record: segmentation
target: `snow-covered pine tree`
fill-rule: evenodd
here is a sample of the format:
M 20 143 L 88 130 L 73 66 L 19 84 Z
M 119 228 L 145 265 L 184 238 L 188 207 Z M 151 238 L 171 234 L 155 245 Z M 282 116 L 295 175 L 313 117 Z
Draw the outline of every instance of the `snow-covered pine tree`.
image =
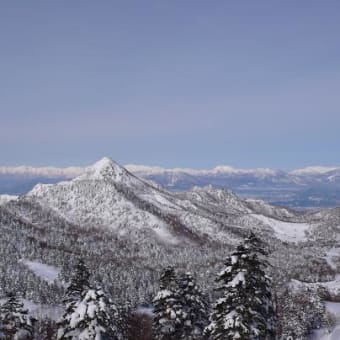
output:
M 74 310 L 72 314 L 68 314 L 65 318 L 68 324 L 68 327 L 61 330 L 58 334 L 58 339 L 87 340 L 118 340 L 118 332 L 112 321 L 110 308 L 112 308 L 112 306 L 101 289 L 93 289 L 89 288 L 86 292 L 82 294 L 82 298 L 74 304 Z
M 79 340 L 118 340 L 118 332 L 115 326 L 114 318 L 117 317 L 117 309 L 100 288 L 94 289 L 90 286 L 89 280 L 90 276 L 89 270 L 82 259 L 79 259 L 77 263 L 69 285 L 66 292 L 64 301 L 66 305 L 65 313 L 58 323 L 58 339 L 62 340 L 66 339 Z
M 275 297 L 272 288 L 272 279 L 265 273 L 265 269 L 269 266 L 268 257 L 268 253 L 265 249 L 265 246 L 262 240 L 256 236 L 252 231 L 244 242 L 244 247 L 250 252 L 251 256 L 250 255 L 249 271 L 252 275 L 252 280 L 255 284 L 254 296 L 253 297 L 250 305 L 259 319 L 254 318 L 255 326 L 260 330 L 261 334 L 260 338 L 265 339 L 264 335 L 271 340 L 275 338 L 277 331 L 277 311 L 275 303 Z
M 160 279 L 160 289 L 153 301 L 154 307 L 154 313 L 153 332 L 155 340 L 180 340 L 185 316 L 183 312 L 183 308 L 178 291 L 178 287 L 176 279 L 176 275 L 173 267 L 168 267 L 163 270 Z
M 178 278 L 179 293 L 183 307 L 183 310 L 185 314 L 185 320 L 183 326 L 183 330 L 181 335 L 181 339 L 186 340 L 194 340 L 203 339 L 203 331 L 207 324 L 208 318 L 207 304 L 201 291 L 191 273 L 185 273 Z
M 258 256 L 267 254 L 261 246 L 261 241 L 252 233 L 231 255 L 226 261 L 225 267 L 218 276 L 217 281 L 220 284 L 218 290 L 222 293 L 222 297 L 218 299 L 213 308 L 211 318 L 211 322 L 207 329 L 210 339 L 215 340 L 219 339 L 242 340 L 250 339 L 255 340 L 275 339 L 275 324 L 276 316 L 275 309 L 272 302 L 272 296 L 270 288 L 271 281 L 269 277 L 265 274 L 264 270 L 267 265 L 267 261 Z
M 34 340 L 33 329 L 33 325 L 34 319 L 28 316 L 28 311 L 24 307 L 22 301 L 21 303 L 15 293 L 10 292 L 6 294 L 5 302 L 1 305 L 0 310 L 0 338 L 8 340 Z
M 77 262 L 72 273 L 70 283 L 66 290 L 65 296 L 63 301 L 65 305 L 65 311 L 62 317 L 58 322 L 58 339 L 72 339 L 72 337 L 68 336 L 70 329 L 70 317 L 74 312 L 76 307 L 76 303 L 80 301 L 85 293 L 90 287 L 89 279 L 90 275 L 89 271 L 82 258 L 79 258 Z
M 88 269 L 83 259 L 79 258 L 75 266 L 74 267 L 74 271 L 71 276 L 70 284 L 67 288 L 65 296 L 64 303 L 69 303 L 74 301 L 78 301 L 80 296 L 82 295 L 84 291 L 90 288 L 89 277 L 90 279 L 90 274 Z

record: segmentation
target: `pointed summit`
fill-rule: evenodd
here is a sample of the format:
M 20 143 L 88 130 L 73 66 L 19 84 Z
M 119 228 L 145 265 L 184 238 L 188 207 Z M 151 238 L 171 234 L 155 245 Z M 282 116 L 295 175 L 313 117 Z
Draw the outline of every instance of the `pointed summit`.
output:
M 106 178 L 108 177 L 116 179 L 116 177 L 120 177 L 123 173 L 124 171 L 123 167 L 122 167 L 109 158 L 108 157 L 104 157 L 93 165 L 91 168 L 91 172 L 93 173 L 93 177 L 96 178 Z
M 112 167 L 113 163 L 113 160 L 107 157 L 103 157 L 103 158 L 96 162 L 92 167 L 92 168 L 97 169 L 109 168 Z
M 103 179 L 116 181 L 118 182 L 122 181 L 124 177 L 129 177 L 129 173 L 122 166 L 115 162 L 111 159 L 107 157 L 104 157 L 93 165 L 87 168 L 84 174 L 75 179 L 78 180 L 83 180 L 87 179 L 96 180 L 103 180 Z
M 122 166 L 106 156 L 93 165 L 86 168 L 84 174 L 75 178 L 72 182 L 85 181 L 89 180 L 94 181 L 100 181 L 113 182 L 135 187 L 143 187 L 146 185 L 145 182 L 131 173 Z

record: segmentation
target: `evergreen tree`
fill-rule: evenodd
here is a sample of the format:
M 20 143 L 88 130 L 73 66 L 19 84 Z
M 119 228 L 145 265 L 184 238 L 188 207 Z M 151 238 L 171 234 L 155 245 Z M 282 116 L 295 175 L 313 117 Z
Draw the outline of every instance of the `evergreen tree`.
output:
M 191 273 L 184 273 L 178 281 L 179 283 L 179 293 L 183 306 L 183 310 L 185 314 L 185 320 L 183 325 L 183 329 L 181 339 L 186 340 L 193 340 L 202 339 L 204 329 L 207 324 L 207 305 L 205 300 L 201 291 L 197 285 Z
M 83 297 L 85 293 L 90 287 L 89 279 L 90 275 L 89 271 L 82 258 L 80 258 L 74 267 L 74 271 L 71 276 L 71 280 L 69 285 L 67 288 L 64 299 L 65 309 L 64 315 L 58 323 L 58 339 L 72 339 L 68 332 L 70 328 L 70 317 L 74 312 L 77 304 Z
M 57 329 L 57 324 L 54 320 L 47 318 L 49 317 L 45 317 L 41 319 L 38 319 L 36 323 L 34 328 L 35 338 L 41 340 L 55 340 L 57 337 L 58 327 Z
M 153 303 L 154 305 L 154 316 L 153 331 L 155 340 L 177 340 L 181 339 L 181 334 L 183 326 L 185 315 L 183 312 L 183 308 L 178 291 L 175 272 L 171 266 L 164 269 L 161 275 L 160 282 L 160 290 L 154 299 Z
M 88 340 L 92 339 L 99 340 L 103 340 L 107 339 L 114 340 L 118 339 L 118 332 L 114 325 L 115 325 L 114 319 L 117 318 L 117 309 L 109 299 L 105 295 L 101 289 L 92 289 L 89 282 L 90 273 L 83 260 L 79 259 L 75 267 L 74 273 L 71 277 L 71 281 L 66 291 L 64 302 L 66 305 L 64 315 L 58 323 L 58 339 L 62 340 L 67 339 L 77 340 L 75 339 Z
M 117 327 L 118 331 L 118 340 L 124 340 L 128 338 L 130 333 L 130 319 L 132 311 L 132 307 L 130 302 L 126 302 L 118 306 L 112 305 L 111 312 L 112 310 L 112 319 Z
M 311 291 L 309 289 L 296 292 L 291 292 L 287 290 L 283 295 L 279 297 L 279 306 L 278 310 L 280 325 L 280 337 L 286 339 L 290 338 L 293 339 L 305 339 L 312 330 L 323 327 L 327 328 L 329 325 L 329 321 L 325 312 L 325 305 L 315 291 Z
M 28 311 L 23 307 L 23 303 L 19 301 L 16 295 L 12 292 L 7 294 L 6 299 L 2 306 L 0 308 L 0 338 L 8 340 L 33 340 L 33 325 L 34 319 L 28 316 Z
M 244 243 L 238 246 L 225 263 L 225 267 L 218 276 L 217 281 L 220 284 L 218 290 L 222 293 L 222 297 L 218 299 L 214 306 L 211 318 L 211 323 L 207 329 L 207 332 L 212 340 L 223 339 L 233 340 L 238 339 L 242 340 L 251 339 L 258 340 L 271 339 L 275 339 L 275 311 L 272 301 L 272 296 L 270 288 L 271 281 L 264 271 L 267 265 L 267 261 L 258 256 L 268 255 L 261 246 L 261 241 L 252 233 Z
M 67 323 L 67 327 L 58 330 L 58 339 L 87 340 L 117 340 L 118 338 L 117 333 L 119 333 L 112 322 L 110 309 L 112 306 L 101 289 L 89 289 L 84 293 L 82 294 L 82 298 L 74 304 L 74 310 L 72 314 L 68 314 L 64 318 L 65 323 Z
M 72 273 L 70 283 L 66 291 L 64 303 L 68 303 L 78 301 L 84 291 L 90 288 L 89 277 L 90 279 L 90 274 L 88 269 L 82 258 L 79 258 L 74 268 L 74 272 Z

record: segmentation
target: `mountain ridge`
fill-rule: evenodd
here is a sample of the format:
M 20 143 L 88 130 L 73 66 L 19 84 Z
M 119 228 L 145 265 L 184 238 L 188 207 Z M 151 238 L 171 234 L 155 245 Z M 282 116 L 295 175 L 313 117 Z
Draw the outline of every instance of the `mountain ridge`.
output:
M 261 215 L 261 210 L 271 218 L 282 218 L 287 219 L 287 223 L 299 223 L 293 219 L 296 215 L 280 208 L 266 206 L 266 210 L 261 208 L 266 205 L 243 200 L 229 190 L 213 188 L 212 186 L 202 187 L 196 187 L 185 193 L 173 193 L 159 187 L 136 176 L 117 163 L 107 158 L 104 158 L 87 169 L 86 173 L 79 176 L 69 181 L 65 181 L 55 184 L 38 184 L 27 194 L 22 197 L 37 203 L 58 213 L 70 222 L 81 226 L 90 227 L 94 226 L 107 228 L 116 232 L 121 236 L 128 235 L 138 239 L 143 238 L 145 233 L 152 234 L 163 241 L 173 243 L 187 241 L 204 242 L 208 239 L 212 242 L 223 242 L 231 244 L 241 236 L 237 234 L 246 232 L 250 228 L 256 228 L 273 237 L 278 237 Z M 290 235 L 286 235 L 284 240 L 289 240 Z
M 151 166 L 135 164 L 127 164 L 123 166 L 131 172 L 135 172 L 139 173 L 143 172 L 148 173 L 177 172 L 195 175 L 200 174 L 215 174 L 219 173 L 232 174 L 245 174 L 254 173 L 271 176 L 284 173 L 298 176 L 315 174 L 316 175 L 324 174 L 336 170 L 340 170 L 340 166 L 329 167 L 327 166 L 308 166 L 287 171 L 275 168 L 270 168 L 266 167 L 262 168 L 239 168 L 227 165 L 218 165 L 212 168 L 205 169 L 185 168 L 178 167 L 170 168 L 158 166 Z M 19 166 L 0 166 L 0 174 L 25 174 L 51 176 L 64 176 L 69 178 L 73 178 L 85 172 L 88 167 L 72 166 L 63 167 L 49 166 L 34 166 L 23 165 Z M 108 157 L 104 157 L 104 159 L 109 159 Z

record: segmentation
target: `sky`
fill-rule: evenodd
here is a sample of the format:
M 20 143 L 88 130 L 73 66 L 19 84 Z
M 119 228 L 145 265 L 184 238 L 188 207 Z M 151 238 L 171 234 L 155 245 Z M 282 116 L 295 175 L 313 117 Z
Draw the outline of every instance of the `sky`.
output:
M 340 1 L 286 0 L 250 1 L 153 0 L 102 0 L 14 1 L 0 1 L 0 166 L 28 165 L 43 166 L 89 165 L 106 155 L 123 164 L 129 163 L 173 167 L 210 168 L 221 164 L 247 168 L 266 167 L 290 169 L 313 165 L 340 165 Z

